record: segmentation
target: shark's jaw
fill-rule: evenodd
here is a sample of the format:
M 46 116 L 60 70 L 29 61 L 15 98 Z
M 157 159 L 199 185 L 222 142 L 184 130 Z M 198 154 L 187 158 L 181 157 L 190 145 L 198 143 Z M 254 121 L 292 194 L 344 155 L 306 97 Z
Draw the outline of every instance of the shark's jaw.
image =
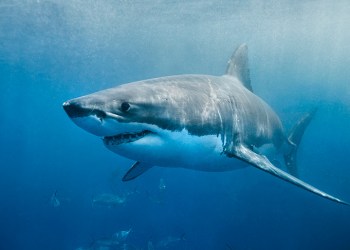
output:
M 122 144 L 127 143 L 131 143 L 139 140 L 150 134 L 154 134 L 155 133 L 149 130 L 143 130 L 140 132 L 126 133 L 122 133 L 112 136 L 105 136 L 103 139 L 104 144 L 106 145 L 113 146 Z
M 155 128 L 149 128 L 155 126 L 147 126 L 147 124 L 133 123 L 126 123 L 120 122 L 113 118 L 108 116 L 102 118 L 95 115 L 89 115 L 91 116 L 71 118 L 74 123 L 86 131 L 95 135 L 101 137 L 104 143 L 108 148 L 112 147 L 121 146 L 124 144 L 129 144 L 133 143 L 150 136 L 156 137 L 157 133 Z
M 89 116 L 71 118 L 74 123 L 83 129 L 101 138 L 103 143 L 107 149 L 117 154 L 132 160 L 154 161 L 154 157 L 158 158 L 157 156 L 162 149 L 166 139 L 163 138 L 164 132 L 155 126 L 139 123 L 126 123 L 120 122 L 113 118 L 107 116 L 102 119 L 93 115 Z

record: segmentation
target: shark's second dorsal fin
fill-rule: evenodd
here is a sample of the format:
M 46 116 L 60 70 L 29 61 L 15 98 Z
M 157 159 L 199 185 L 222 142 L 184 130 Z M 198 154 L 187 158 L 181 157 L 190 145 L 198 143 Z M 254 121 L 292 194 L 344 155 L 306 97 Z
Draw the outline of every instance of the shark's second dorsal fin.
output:
M 235 51 L 228 62 L 227 68 L 226 71 L 226 75 L 230 75 L 238 78 L 244 86 L 252 92 L 253 92 L 253 90 L 251 84 L 249 68 L 248 63 L 248 48 L 246 44 L 241 44 Z

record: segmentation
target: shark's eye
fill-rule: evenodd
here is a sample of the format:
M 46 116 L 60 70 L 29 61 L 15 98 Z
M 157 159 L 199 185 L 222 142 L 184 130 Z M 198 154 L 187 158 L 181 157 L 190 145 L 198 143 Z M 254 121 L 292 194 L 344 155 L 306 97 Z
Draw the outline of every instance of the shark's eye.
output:
M 130 104 L 127 102 L 123 102 L 121 105 L 121 110 L 124 112 L 126 112 L 130 110 Z

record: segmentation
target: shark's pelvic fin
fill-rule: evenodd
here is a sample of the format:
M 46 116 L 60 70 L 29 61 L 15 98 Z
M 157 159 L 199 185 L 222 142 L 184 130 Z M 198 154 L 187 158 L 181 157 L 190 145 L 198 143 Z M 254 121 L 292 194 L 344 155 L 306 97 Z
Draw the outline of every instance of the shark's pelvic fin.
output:
M 287 137 L 288 142 L 291 146 L 289 151 L 286 153 L 284 155 L 285 164 L 289 173 L 294 176 L 298 177 L 297 161 L 297 151 L 299 146 L 301 142 L 302 137 L 305 131 L 312 119 L 317 110 L 316 108 L 310 112 L 306 114 L 302 117 L 299 119 L 290 132 L 288 138 Z
M 226 75 L 230 75 L 238 78 L 244 86 L 252 92 L 253 92 L 253 90 L 251 84 L 249 67 L 248 62 L 248 48 L 246 44 L 241 44 L 235 51 L 228 62 L 227 68 L 226 71 Z
M 242 160 L 252 165 L 257 168 L 269 173 L 284 180 L 289 182 L 306 190 L 316 194 L 333 201 L 348 205 L 350 204 L 343 201 L 324 192 L 310 185 L 291 175 L 276 167 L 264 156 L 257 154 L 240 143 L 233 148 L 231 152 L 226 152 L 227 156 L 237 158 Z
M 124 181 L 129 181 L 134 179 L 142 174 L 152 167 L 152 166 L 145 163 L 142 163 L 138 161 L 137 160 L 127 172 L 122 179 Z

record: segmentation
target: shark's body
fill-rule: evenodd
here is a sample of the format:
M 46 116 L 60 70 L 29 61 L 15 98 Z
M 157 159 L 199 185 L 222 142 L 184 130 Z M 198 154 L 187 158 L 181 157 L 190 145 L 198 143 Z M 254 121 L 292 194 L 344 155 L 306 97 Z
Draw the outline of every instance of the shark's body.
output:
M 254 94 L 250 83 L 246 45 L 240 45 L 229 61 L 225 76 L 195 75 L 185 75 L 164 77 L 136 82 L 122 85 L 68 101 L 64 103 L 64 108 L 68 114 L 77 125 L 94 134 L 102 137 L 107 148 L 120 155 L 137 161 L 122 180 L 129 180 L 135 178 L 153 166 L 172 167 L 180 167 L 205 171 L 227 171 L 248 166 L 254 166 L 312 192 L 332 200 L 343 203 L 342 201 L 323 192 L 307 184 L 296 178 L 296 152 L 302 136 L 312 117 L 314 112 L 309 113 L 300 120 L 288 136 L 284 134 L 283 128 L 280 120 L 273 110 L 260 98 Z M 272 156 L 281 154 L 284 158 L 289 174 L 271 164 Z

